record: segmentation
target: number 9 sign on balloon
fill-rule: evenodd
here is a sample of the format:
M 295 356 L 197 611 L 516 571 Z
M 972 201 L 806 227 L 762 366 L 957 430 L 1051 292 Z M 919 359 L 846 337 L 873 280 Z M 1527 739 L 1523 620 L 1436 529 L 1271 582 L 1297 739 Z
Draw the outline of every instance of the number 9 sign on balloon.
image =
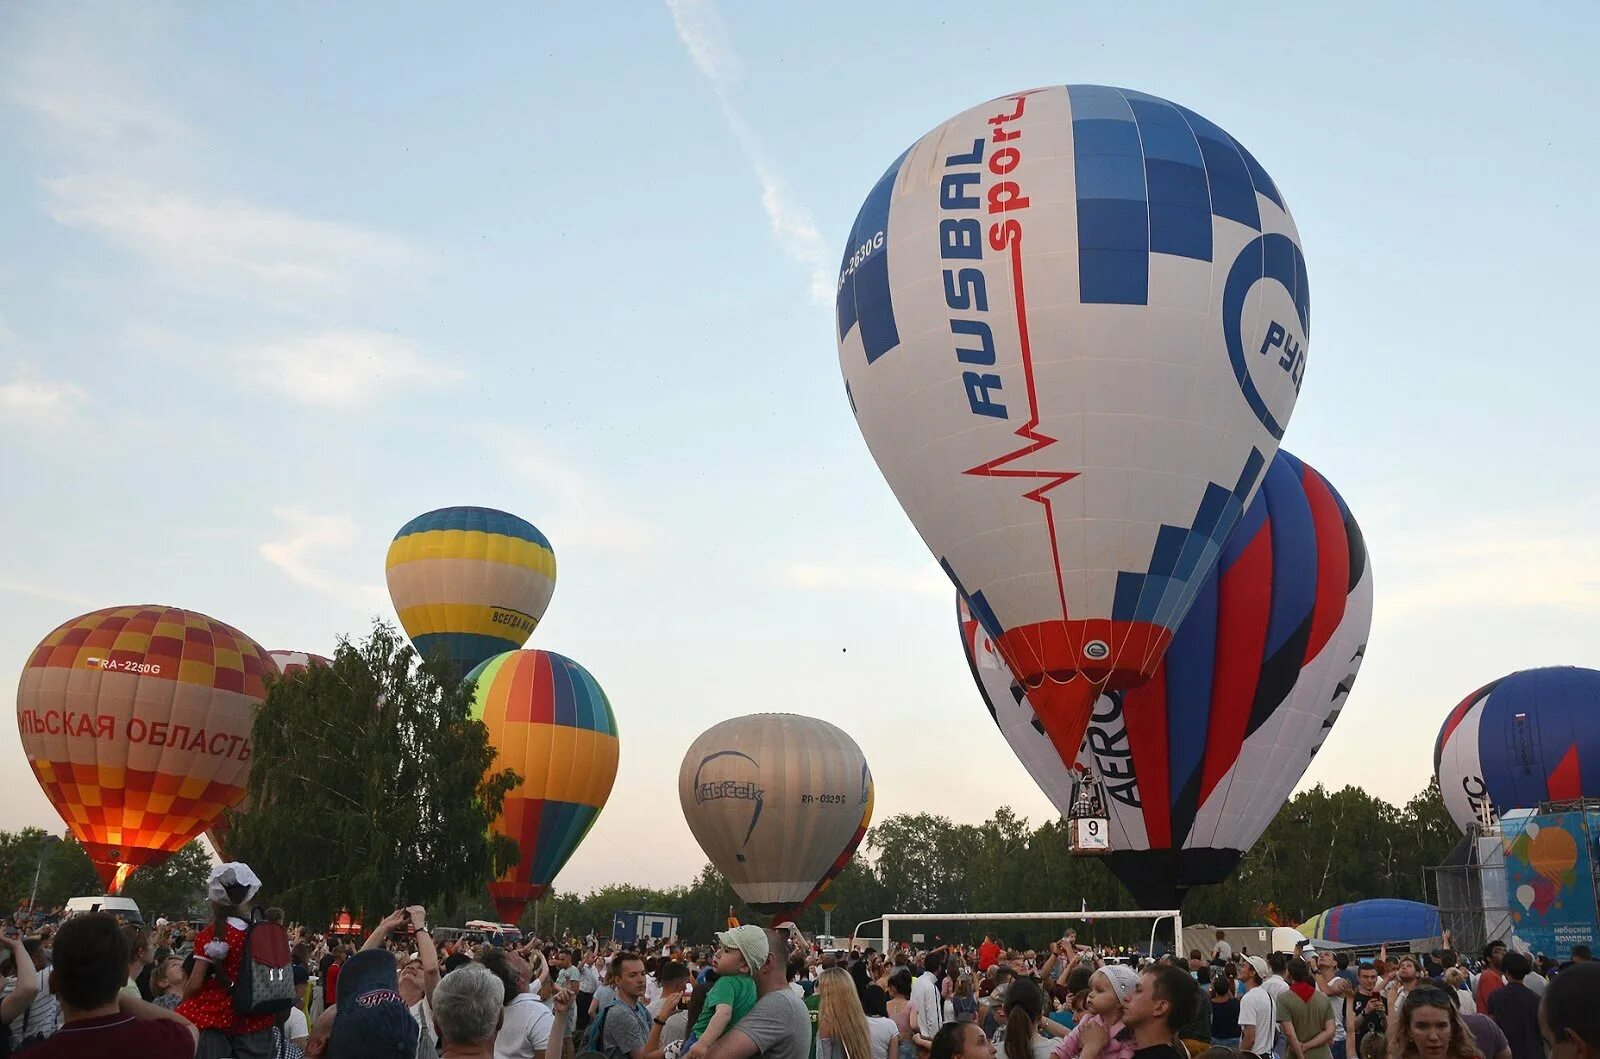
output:
M 1309 335 L 1309 289 L 1296 228 L 1277 187 L 1254 157 L 1225 131 L 1186 108 L 1140 92 L 1074 84 L 1023 92 L 974 107 L 923 136 L 895 161 L 866 197 L 845 249 L 836 302 L 838 346 L 848 399 L 871 452 L 902 505 L 1022 684 L 1065 760 L 1073 760 L 1099 689 L 1135 686 L 1151 676 L 1277 449 L 1303 379 Z

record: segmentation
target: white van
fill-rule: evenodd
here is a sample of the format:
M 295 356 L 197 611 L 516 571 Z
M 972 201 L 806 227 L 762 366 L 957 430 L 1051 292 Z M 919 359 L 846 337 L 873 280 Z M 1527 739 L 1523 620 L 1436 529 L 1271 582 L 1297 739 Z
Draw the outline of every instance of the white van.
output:
M 142 915 L 137 903 L 128 898 L 119 896 L 83 896 L 69 899 L 65 907 L 65 911 L 67 918 L 80 913 L 103 911 L 122 917 L 126 922 L 143 924 Z

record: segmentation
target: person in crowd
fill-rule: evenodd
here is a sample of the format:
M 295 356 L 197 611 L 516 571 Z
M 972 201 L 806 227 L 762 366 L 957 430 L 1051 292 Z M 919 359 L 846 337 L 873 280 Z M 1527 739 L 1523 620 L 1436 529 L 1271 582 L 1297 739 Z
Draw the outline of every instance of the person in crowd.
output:
M 150 930 L 141 924 L 124 924 L 123 929 L 129 945 L 130 956 L 127 977 L 122 989 L 123 993 L 148 1001 L 152 999 L 148 985 L 148 970 L 154 959 L 154 946 Z
M 1416 956 L 1408 954 L 1400 957 L 1395 966 L 1395 975 L 1384 988 L 1389 1010 L 1399 1010 L 1408 992 L 1424 979 L 1422 963 Z
M 1481 1053 L 1473 1035 L 1462 1019 L 1450 991 L 1431 983 L 1411 989 L 1390 1023 L 1388 1055 L 1392 1059 L 1480 1059 Z
M 1289 989 L 1278 997 L 1275 1012 L 1279 1030 L 1286 1039 L 1288 1052 L 1296 1059 L 1332 1059 L 1330 1045 L 1335 1032 L 1335 1022 L 1330 999 L 1316 987 L 1310 965 L 1303 958 L 1296 956 L 1287 961 Z
M 1132 1032 L 1135 1059 L 1188 1059 L 1188 1052 L 1175 1042 L 1178 1031 L 1192 1016 L 1191 1009 L 1197 998 L 1193 979 L 1183 970 L 1169 964 L 1156 964 L 1142 973 L 1124 1008 L 1124 1025 Z M 1103 1031 L 1102 1027 L 1093 1035 L 1097 1038 Z
M 953 982 L 950 999 L 950 1007 L 955 1021 L 976 1022 L 978 1005 L 975 995 L 975 984 L 971 972 L 963 972 Z
M 1540 1029 L 1551 1059 L 1600 1059 L 1600 968 L 1600 964 L 1586 957 L 1579 959 L 1576 945 L 1573 951 L 1574 961 L 1553 978 L 1540 1003 Z
M 914 975 L 910 996 L 912 1038 L 919 1055 L 926 1056 L 931 1048 L 932 1038 L 947 1020 L 944 1001 L 937 981 L 945 959 L 945 950 L 937 949 L 925 955 L 920 967 L 913 965 L 912 970 Z
M 577 1033 L 582 1034 L 586 1031 L 588 1024 L 598 1009 L 597 1000 L 602 984 L 601 965 L 602 957 L 597 951 L 585 950 L 578 955 L 579 984 L 578 1003 L 578 1012 L 575 1027 Z
M 986 974 L 999 962 L 1002 950 L 998 939 L 992 934 L 985 934 L 983 942 L 979 946 L 977 959 L 979 971 Z
M 1240 980 L 1246 990 L 1240 1001 L 1239 1021 L 1241 1033 L 1241 1054 L 1265 1057 L 1273 1056 L 1277 1030 L 1276 1005 L 1273 997 L 1264 986 L 1264 982 L 1271 974 L 1270 964 L 1260 956 L 1247 956 L 1239 966 Z
M 1513 1059 L 1509 1043 L 1497 1024 L 1487 1015 L 1462 1011 L 1458 1003 L 1458 1010 L 1464 1023 L 1473 1036 L 1476 1046 L 1485 1059 Z
M 1232 980 L 1225 974 L 1218 974 L 1213 977 L 1210 999 L 1211 1039 L 1212 1046 L 1235 1049 L 1239 1047 L 1241 1035 L 1240 1020 L 1240 1000 L 1234 990 Z M 1334 1059 L 1344 1059 L 1341 1055 Z
M 930 1059 L 996 1059 L 996 1050 L 990 1038 L 974 1023 L 951 1022 L 947 1024 L 936 1034 L 930 1049 Z
M 899 967 L 888 978 L 885 1010 L 897 1028 L 899 1059 L 916 1059 L 911 1022 L 912 1014 L 910 999 L 912 980 L 909 970 Z
M 1520 952 L 1510 951 L 1503 954 L 1499 969 L 1507 980 L 1506 984 L 1488 994 L 1485 1010 L 1499 1026 L 1509 1042 L 1514 1059 L 1544 1059 L 1539 1023 L 1540 997 L 1524 983 L 1532 967 L 1529 957 Z
M 170 955 L 157 963 L 149 977 L 152 994 L 151 1002 L 174 1011 L 184 997 L 184 990 L 189 974 L 189 965 L 193 959 Z
M 1089 975 L 1085 1005 L 1086 1014 L 1066 1037 L 1054 1046 L 1051 1054 L 1057 1059 L 1132 1059 L 1133 1043 L 1122 1034 L 1124 1006 L 1138 984 L 1138 973 L 1124 964 L 1107 964 Z M 1104 1030 L 1104 1043 L 1091 1054 L 1086 1046 L 1087 1039 L 1102 1036 L 1090 1029 L 1092 1025 Z
M 635 952 L 623 950 L 614 955 L 608 971 L 615 991 L 615 999 L 595 1016 L 602 1020 L 598 1035 L 598 1049 L 610 1059 L 663 1059 L 665 1049 L 661 1043 L 661 1034 L 665 1027 L 665 1019 L 652 1019 L 643 1001 L 646 974 L 643 959 Z
M 1049 1059 L 1056 1044 L 1053 1040 L 1042 1035 L 1039 1028 L 1043 1020 L 1045 1001 L 1043 992 L 1035 980 L 1029 976 L 1016 979 L 1007 991 L 1004 1006 L 1004 1022 L 1000 1030 L 999 1039 L 995 1041 L 997 1052 L 1007 1059 Z
M 758 1002 L 718 1043 L 707 1059 L 748 1059 L 756 1054 L 768 1059 L 802 1059 L 807 1055 L 810 1036 L 810 1023 L 805 1007 L 786 987 L 786 940 L 775 931 L 766 930 L 769 952 L 765 961 L 760 964 L 756 974 Z
M 647 1006 L 652 1020 L 659 1019 L 664 1021 L 661 1038 L 664 1047 L 668 1047 L 687 1038 L 687 1013 L 683 1006 L 685 994 L 691 981 L 691 973 L 688 965 L 676 960 L 670 960 L 658 966 L 658 982 L 663 994 L 657 1001 Z
M 264 1059 L 272 1054 L 274 1015 L 239 1016 L 234 1010 L 232 987 L 238 979 L 252 903 L 262 883 L 246 864 L 232 862 L 218 866 L 207 881 L 207 896 L 214 919 L 196 938 L 195 961 L 184 989 L 185 998 L 175 1010 L 200 1029 L 200 1045 L 196 1059 L 232 1057 L 239 1059 Z
M 1369 1037 L 1382 1041 L 1387 1040 L 1387 1004 L 1382 992 L 1378 971 L 1370 962 L 1359 966 L 1356 989 L 1345 999 L 1345 1017 L 1347 1047 L 1351 1056 L 1357 1059 L 1363 1054 L 1362 1042 Z
M 505 1010 L 494 1050 L 497 1059 L 543 1059 L 551 1042 L 555 1013 L 530 991 L 531 972 L 529 964 L 518 955 L 498 949 L 489 949 L 477 958 L 477 962 L 502 982 Z M 564 1025 L 565 1009 L 560 1013 Z
M 1469 979 L 1466 971 L 1458 966 L 1450 966 L 1443 971 L 1441 978 L 1443 985 L 1456 993 L 1460 1012 L 1464 1015 L 1476 1013 L 1476 1005 L 1468 984 Z
M 35 1002 L 41 993 L 41 973 L 35 964 L 34 959 L 22 937 L 7 930 L 0 934 L 0 941 L 5 947 L 4 959 L 0 959 L 0 971 L 11 986 L 10 990 L 0 1001 L 0 1034 L 9 1035 L 10 1050 L 18 1050 L 23 1042 L 36 1035 L 49 1036 L 42 1033 L 42 1024 L 30 1028 Z M 49 1029 L 53 1034 L 56 1020 L 52 1017 Z
M 1495 940 L 1488 943 L 1483 950 L 1483 967 L 1479 973 L 1473 990 L 1476 1010 L 1487 1013 L 1487 998 L 1489 994 L 1505 985 L 1505 979 L 1500 970 L 1503 959 L 1508 950 L 1504 941 Z
M 725 1031 L 754 1007 L 758 992 L 751 972 L 769 956 L 767 933 L 755 925 L 744 925 L 716 934 L 719 947 L 712 963 L 718 977 L 686 1041 L 688 1059 L 702 1059 Z M 787 970 L 788 962 L 784 959 L 785 989 L 788 984 Z
M 502 981 L 482 965 L 469 963 L 443 977 L 433 993 L 431 1009 L 443 1043 L 441 1059 L 494 1059 L 496 1041 L 504 1014 L 504 987 Z
M 1226 938 L 1223 930 L 1219 929 L 1215 932 L 1215 941 L 1211 951 L 1211 960 L 1214 964 L 1225 965 L 1233 958 L 1233 948 Z
M 335 1014 L 328 1039 L 328 1054 L 335 1059 L 358 1055 L 362 1059 L 412 1059 L 417 1053 L 420 1036 L 419 1027 L 398 992 L 398 969 L 394 957 L 380 947 L 360 951 L 348 958 L 341 971 L 336 995 Z
M 192 1059 L 201 1035 L 193 1023 L 181 1015 L 122 992 L 131 958 L 128 941 L 114 916 L 99 912 L 76 915 L 63 924 L 53 943 L 53 984 L 64 1021 L 60 1031 L 25 1051 L 33 1059 L 100 1059 L 123 1056 L 145 1059 Z
M 869 1017 L 862 1006 L 853 981 L 848 973 L 839 969 L 822 972 L 818 984 L 819 1005 L 818 1014 L 818 1059 L 888 1059 L 892 1049 L 897 1047 L 898 1030 L 893 1021 L 885 1017 L 875 1018 Z

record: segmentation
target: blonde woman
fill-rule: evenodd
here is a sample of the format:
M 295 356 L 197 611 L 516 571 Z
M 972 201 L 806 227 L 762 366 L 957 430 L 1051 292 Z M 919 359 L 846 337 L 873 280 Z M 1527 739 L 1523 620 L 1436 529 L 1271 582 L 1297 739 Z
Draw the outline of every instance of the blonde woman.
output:
M 818 980 L 819 1010 L 817 1042 L 818 1059 L 888 1059 L 894 1053 L 899 1034 L 895 1022 L 887 1017 L 868 1017 L 864 1010 L 852 977 L 843 969 L 831 968 L 822 972 Z
M 1483 1059 L 1475 1038 L 1460 1015 L 1452 991 L 1430 984 L 1409 990 L 1396 1016 L 1390 1019 L 1388 1049 L 1388 1059 Z

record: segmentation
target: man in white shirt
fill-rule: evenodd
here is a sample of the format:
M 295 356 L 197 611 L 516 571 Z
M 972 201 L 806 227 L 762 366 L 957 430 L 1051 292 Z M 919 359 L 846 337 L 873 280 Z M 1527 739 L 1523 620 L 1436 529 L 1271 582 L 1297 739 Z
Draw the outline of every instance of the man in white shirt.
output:
M 1265 980 L 1274 976 L 1267 961 L 1257 956 L 1244 957 L 1239 967 L 1240 979 L 1248 988 L 1240 1002 L 1239 1023 L 1241 1030 L 1240 1050 L 1242 1055 L 1272 1056 L 1276 1034 L 1276 999 L 1264 986 Z
M 913 980 L 909 1002 L 916 1019 L 913 1038 L 922 1038 L 930 1042 L 943 1025 L 943 1004 L 936 976 L 929 970 L 925 969 Z
M 495 1040 L 494 1059 L 544 1059 L 555 1022 L 554 1012 L 529 991 L 531 972 L 528 964 L 515 954 L 491 949 L 477 960 L 502 982 L 506 997 L 502 1023 Z M 561 1038 L 557 1033 L 556 1038 L 558 1046 Z M 564 1005 L 560 1014 L 565 1015 Z
M 1226 940 L 1224 931 L 1218 929 L 1215 934 L 1216 940 L 1211 953 L 1212 962 L 1226 963 L 1233 958 L 1233 950 L 1231 944 Z

